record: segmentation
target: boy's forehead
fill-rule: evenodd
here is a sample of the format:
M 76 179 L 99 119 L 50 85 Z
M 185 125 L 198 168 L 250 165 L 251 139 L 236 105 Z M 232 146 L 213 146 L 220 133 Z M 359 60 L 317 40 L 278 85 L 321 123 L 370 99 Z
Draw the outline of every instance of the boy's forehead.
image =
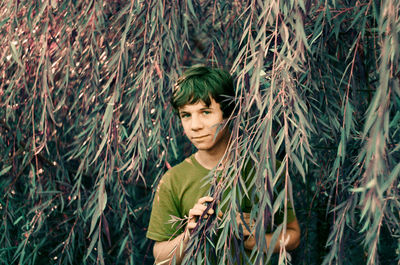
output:
M 193 103 L 189 103 L 184 105 L 180 107 L 179 106 L 179 110 L 182 110 L 194 108 L 207 108 L 211 106 L 207 106 L 205 102 L 201 100 L 200 101 Z
M 196 108 L 215 108 L 219 105 L 211 96 L 210 98 L 211 103 L 212 104 L 208 105 L 202 100 L 197 101 L 199 102 L 192 103 L 188 103 L 178 108 L 178 110 L 182 110 Z

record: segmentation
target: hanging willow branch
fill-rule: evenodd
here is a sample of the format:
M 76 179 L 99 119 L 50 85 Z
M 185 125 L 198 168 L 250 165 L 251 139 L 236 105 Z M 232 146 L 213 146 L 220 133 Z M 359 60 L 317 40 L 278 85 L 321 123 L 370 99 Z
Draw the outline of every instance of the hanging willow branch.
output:
M 169 104 L 173 84 L 185 68 L 198 63 L 225 68 L 234 75 L 237 91 L 235 116 L 231 117 L 233 141 L 229 151 L 232 155 L 222 179 L 210 178 L 213 197 L 227 199 L 214 206 L 227 208 L 225 216 L 199 223 L 185 256 L 185 264 L 206 264 L 216 260 L 220 264 L 233 264 L 245 256 L 235 216 L 239 210 L 240 198 L 248 194 L 254 194 L 251 215 L 258 237 L 256 246 L 245 262 L 257 264 L 272 260 L 282 264 L 392 264 L 400 261 L 399 142 L 400 137 L 399 34 L 399 2 L 394 0 L 370 1 L 267 0 L 228 1 L 170 0 L 66 1 L 1 1 L 0 6 L 0 208 L 1 215 L 0 264 L 153 264 L 152 245 L 145 237 L 153 198 L 158 182 L 167 169 L 194 152 Z M 264 235 L 268 225 L 275 224 L 275 243 L 279 234 L 287 229 L 273 217 L 280 210 L 286 215 L 288 203 L 294 205 L 302 230 L 301 246 L 291 253 L 282 248 L 275 256 L 267 249 Z M 248 186 L 244 177 L 238 173 L 251 161 L 256 179 Z

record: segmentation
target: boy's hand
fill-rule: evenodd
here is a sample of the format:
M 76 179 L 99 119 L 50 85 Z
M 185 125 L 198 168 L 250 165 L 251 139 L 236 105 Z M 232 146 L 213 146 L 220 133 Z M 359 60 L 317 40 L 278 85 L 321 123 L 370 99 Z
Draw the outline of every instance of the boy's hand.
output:
M 252 232 L 247 229 L 248 226 L 250 229 L 251 230 L 253 230 L 255 224 L 253 220 L 252 224 L 250 218 L 250 213 L 245 213 L 244 211 L 243 215 L 244 216 L 241 217 L 240 213 L 237 213 L 236 216 L 236 221 L 238 225 L 238 227 L 242 226 L 243 232 L 243 236 L 246 237 L 250 236 Z M 242 219 L 243 218 L 247 225 L 247 226 L 244 224 Z M 251 226 L 250 224 L 251 222 Z
M 242 216 L 247 225 L 247 227 L 246 227 L 241 217 L 240 213 L 237 213 L 236 215 L 236 219 L 238 226 L 238 227 L 242 226 L 243 232 L 244 241 L 244 245 L 245 249 L 250 250 L 252 250 L 256 243 L 255 241 L 255 237 L 254 235 L 255 231 L 254 231 L 253 230 L 255 225 L 255 221 L 251 222 L 250 215 L 250 213 L 243 213 L 243 216 Z M 250 232 L 247 228 L 248 226 L 250 229 L 251 230 Z M 253 232 L 253 234 L 251 234 L 251 232 L 252 230 Z
M 202 216 L 207 207 L 205 204 L 207 202 L 212 202 L 214 199 L 211 197 L 207 196 L 199 199 L 198 201 L 189 212 L 189 219 L 186 227 L 190 232 L 195 228 L 197 224 L 196 223 L 199 216 Z M 208 216 L 214 214 L 214 210 L 210 208 L 203 218 L 208 218 Z

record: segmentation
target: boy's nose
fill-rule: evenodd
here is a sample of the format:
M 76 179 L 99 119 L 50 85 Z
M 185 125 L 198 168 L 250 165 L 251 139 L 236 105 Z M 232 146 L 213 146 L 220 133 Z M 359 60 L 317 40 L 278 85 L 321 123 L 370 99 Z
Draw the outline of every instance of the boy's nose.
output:
M 192 116 L 191 129 L 194 131 L 198 131 L 196 130 L 202 129 L 203 125 L 202 121 L 200 120 L 202 119 L 198 119 L 200 118 L 196 116 L 198 115 L 194 115 Z

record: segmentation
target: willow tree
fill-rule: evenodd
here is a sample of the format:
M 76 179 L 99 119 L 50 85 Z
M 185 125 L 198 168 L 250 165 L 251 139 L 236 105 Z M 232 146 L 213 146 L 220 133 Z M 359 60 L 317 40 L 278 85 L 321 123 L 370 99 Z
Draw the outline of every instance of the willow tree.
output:
M 5 1 L 0 2 L 0 115 L 0 185 L 1 189 L 0 264 L 152 264 L 151 244 L 145 237 L 155 187 L 165 170 L 193 152 L 168 104 L 175 79 L 187 66 L 199 63 L 226 68 L 235 76 L 237 92 L 236 116 L 232 118 L 232 132 L 236 137 L 229 152 L 233 153 L 221 184 L 210 178 L 214 197 L 232 185 L 225 204 L 230 209 L 237 209 L 237 200 L 233 198 L 238 191 L 244 193 L 241 176 L 231 173 L 241 169 L 247 156 L 256 164 L 255 192 L 260 200 L 252 211 L 257 234 L 261 235 L 277 210 L 285 210 L 289 200 L 294 205 L 302 228 L 302 244 L 295 252 L 287 253 L 284 248 L 273 258 L 284 264 L 397 264 L 400 259 L 399 159 L 400 117 L 399 59 L 400 3 L 396 0 L 344 1 L 293 0 L 239 1 L 190 0 L 184 1 L 71 1 Z M 187 250 L 186 264 L 206 264 L 210 254 L 216 254 L 220 264 L 230 264 L 234 259 L 233 254 L 223 245 L 230 244 L 241 231 L 228 215 L 220 219 L 211 219 L 200 223 Z M 254 263 L 260 264 L 271 258 L 271 252 L 263 253 L 265 243 L 260 235 L 251 257 Z M 273 168 L 275 159 L 282 160 L 280 168 Z M 276 228 L 277 233 L 286 229 L 281 225 Z

